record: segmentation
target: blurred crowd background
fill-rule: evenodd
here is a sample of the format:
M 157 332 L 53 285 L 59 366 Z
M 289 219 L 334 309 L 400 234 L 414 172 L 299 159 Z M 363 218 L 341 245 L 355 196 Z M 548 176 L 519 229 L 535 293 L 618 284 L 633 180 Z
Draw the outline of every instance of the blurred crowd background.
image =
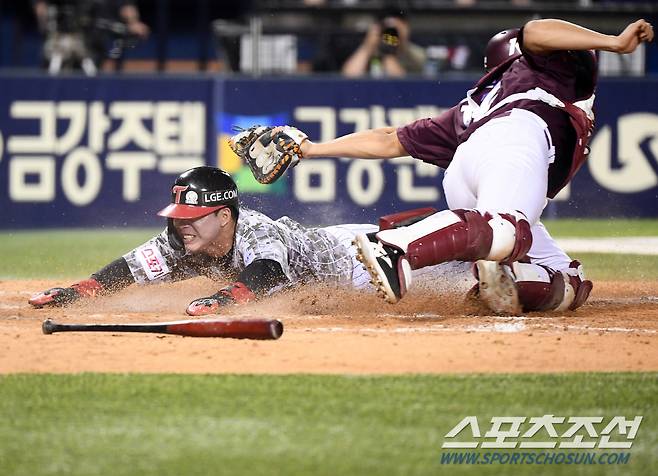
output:
M 451 76 L 482 72 L 482 54 L 487 41 L 494 34 L 504 29 L 518 26 L 533 18 L 561 18 L 606 32 L 617 33 L 631 20 L 644 17 L 658 25 L 658 0 L 612 1 L 606 0 L 236 0 L 0 0 L 0 67 L 4 72 L 32 70 L 54 75 L 69 74 L 196 73 L 266 75 L 297 75 L 330 74 L 352 77 Z M 604 75 L 642 75 L 658 72 L 658 49 L 654 43 L 629 56 L 601 55 L 601 70 Z

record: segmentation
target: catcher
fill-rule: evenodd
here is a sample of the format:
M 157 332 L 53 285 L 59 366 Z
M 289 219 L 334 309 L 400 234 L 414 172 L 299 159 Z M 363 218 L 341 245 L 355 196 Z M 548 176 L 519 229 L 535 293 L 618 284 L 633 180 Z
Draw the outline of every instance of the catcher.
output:
M 490 69 L 460 103 L 439 116 L 419 120 L 396 129 L 392 127 L 357 132 L 326 142 L 312 143 L 298 130 L 288 127 L 267 128 L 255 127 L 234 136 L 234 149 L 249 164 L 257 180 L 269 184 L 302 159 L 325 156 L 371 159 L 386 159 L 408 155 L 445 169 L 443 187 L 449 208 L 404 226 L 355 238 L 360 257 L 385 300 L 393 304 L 403 298 L 412 283 L 411 271 L 453 260 L 474 261 L 479 284 L 473 292 L 496 314 L 517 314 L 523 311 L 574 310 L 585 303 L 593 286 L 585 277 L 581 263 L 570 258 L 556 243 L 539 220 L 548 198 L 554 198 L 570 181 L 588 157 L 587 145 L 593 130 L 594 115 L 591 109 L 597 78 L 595 49 L 629 54 L 642 43 L 653 41 L 653 25 L 641 19 L 628 25 L 619 35 L 605 35 L 559 19 L 532 20 L 518 30 L 504 32 L 494 40 L 508 47 L 507 53 L 499 56 L 501 62 Z
M 185 310 L 189 315 L 196 316 L 219 312 L 222 306 L 245 303 L 300 283 L 319 282 L 351 285 L 356 289 L 370 286 L 370 276 L 356 258 L 356 248 L 351 244 L 356 234 L 378 231 L 375 225 L 340 225 L 321 228 L 305 228 L 286 216 L 275 221 L 260 213 L 239 205 L 237 186 L 229 174 L 217 168 L 204 166 L 190 169 L 179 176 L 172 187 L 171 204 L 157 214 L 167 218 L 167 227 L 163 232 L 109 264 L 86 279 L 65 288 L 56 287 L 32 296 L 28 302 L 35 307 L 68 305 L 81 298 L 114 293 L 134 283 L 143 284 L 186 279 L 203 275 L 215 280 L 232 283 L 210 296 L 194 300 Z M 398 219 L 404 220 L 404 213 Z

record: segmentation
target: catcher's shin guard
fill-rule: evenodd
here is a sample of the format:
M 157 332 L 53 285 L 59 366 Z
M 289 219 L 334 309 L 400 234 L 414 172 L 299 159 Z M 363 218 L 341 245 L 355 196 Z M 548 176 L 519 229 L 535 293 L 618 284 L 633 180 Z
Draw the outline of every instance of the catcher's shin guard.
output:
M 585 279 L 582 265 L 574 259 L 567 269 L 559 271 L 554 270 L 548 267 L 534 264 L 514 263 L 513 268 L 520 301 L 525 312 L 536 311 L 557 311 L 574 310 L 583 305 L 587 299 L 593 287 L 592 282 Z
M 523 214 L 519 212 L 504 214 L 457 209 L 441 211 L 408 226 L 380 231 L 376 235 L 378 240 L 385 245 L 395 248 L 404 254 L 412 270 L 453 260 L 474 261 L 482 259 L 499 262 L 513 262 L 525 256 L 533 242 L 529 224 Z

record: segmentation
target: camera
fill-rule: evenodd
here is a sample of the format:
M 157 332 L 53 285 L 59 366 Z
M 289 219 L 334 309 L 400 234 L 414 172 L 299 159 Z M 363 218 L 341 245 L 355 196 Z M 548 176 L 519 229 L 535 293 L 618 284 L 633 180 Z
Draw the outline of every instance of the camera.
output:
M 399 34 L 398 29 L 392 26 L 387 26 L 386 24 L 382 24 L 382 33 L 381 38 L 380 51 L 382 55 L 394 55 L 396 54 L 400 44 L 400 38 Z

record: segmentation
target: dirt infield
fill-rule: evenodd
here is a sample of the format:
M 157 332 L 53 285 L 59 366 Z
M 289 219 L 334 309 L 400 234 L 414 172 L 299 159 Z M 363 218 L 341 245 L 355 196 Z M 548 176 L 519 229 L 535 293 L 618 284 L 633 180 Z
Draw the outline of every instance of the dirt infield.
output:
M 309 288 L 251 305 L 232 308 L 225 315 L 232 317 L 277 317 L 285 323 L 286 331 L 279 341 L 246 341 L 137 334 L 70 333 L 47 335 L 41 334 L 41 323 L 46 317 L 65 323 L 155 322 L 185 319 L 184 308 L 193 298 L 213 292 L 215 285 L 204 279 L 145 288 L 132 287 L 117 295 L 84 302 L 66 309 L 33 309 L 25 302 L 32 293 L 60 283 L 45 281 L 0 281 L 0 373 L 33 372 L 169 372 L 200 373 L 438 373 L 491 372 L 658 371 L 658 282 L 597 282 L 591 300 L 577 312 L 502 318 L 463 305 L 461 291 L 417 289 L 397 305 L 388 305 L 372 295 L 326 288 Z

